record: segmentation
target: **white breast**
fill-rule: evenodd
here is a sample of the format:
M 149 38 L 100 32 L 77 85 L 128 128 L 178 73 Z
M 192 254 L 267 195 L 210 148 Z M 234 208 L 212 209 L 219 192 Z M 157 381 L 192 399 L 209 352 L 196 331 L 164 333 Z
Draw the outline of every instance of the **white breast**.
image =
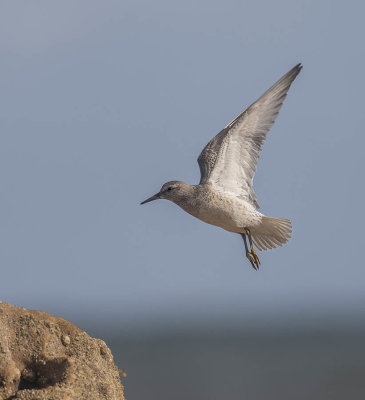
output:
M 218 226 L 226 230 L 233 232 L 243 232 L 244 228 L 248 228 L 258 225 L 261 221 L 262 216 L 261 213 L 257 212 L 252 205 L 245 201 L 236 197 L 236 195 L 225 192 L 225 193 L 215 190 L 207 185 L 198 185 L 200 186 L 198 195 L 194 199 L 193 204 L 180 205 L 183 209 L 192 215 L 207 223 Z

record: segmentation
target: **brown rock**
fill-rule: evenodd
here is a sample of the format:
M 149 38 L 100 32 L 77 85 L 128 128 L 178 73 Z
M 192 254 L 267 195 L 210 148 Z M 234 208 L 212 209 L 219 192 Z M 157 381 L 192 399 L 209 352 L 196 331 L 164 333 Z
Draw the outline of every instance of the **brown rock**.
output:
M 110 350 L 102 340 L 92 338 L 85 332 L 71 323 L 65 320 L 40 311 L 33 311 L 0 302 L 0 400 L 20 399 L 31 400 L 124 400 L 123 387 L 120 381 L 118 369 L 113 361 L 113 357 Z

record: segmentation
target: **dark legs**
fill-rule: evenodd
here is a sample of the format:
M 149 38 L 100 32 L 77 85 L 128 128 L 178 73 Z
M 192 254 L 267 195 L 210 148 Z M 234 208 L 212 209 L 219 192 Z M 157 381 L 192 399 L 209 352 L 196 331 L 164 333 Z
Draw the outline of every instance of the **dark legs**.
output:
M 249 260 L 252 266 L 255 270 L 258 270 L 260 265 L 260 261 L 258 256 L 254 248 L 253 249 L 253 244 L 250 230 L 246 228 L 245 230 L 246 232 L 245 234 L 241 234 L 242 238 L 243 238 L 246 252 L 246 256 Z M 249 251 L 246 239 L 246 235 L 247 235 L 249 240 L 250 246 L 250 251 Z

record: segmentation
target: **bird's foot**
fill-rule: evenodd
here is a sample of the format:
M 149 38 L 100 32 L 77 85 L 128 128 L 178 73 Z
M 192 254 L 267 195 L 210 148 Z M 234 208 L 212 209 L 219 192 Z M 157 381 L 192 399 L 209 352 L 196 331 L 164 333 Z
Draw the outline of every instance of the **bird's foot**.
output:
M 251 255 L 254 257 L 256 265 L 258 266 L 257 269 L 258 269 L 261 264 L 260 260 L 254 248 L 253 247 L 252 245 L 251 247 Z
M 246 256 L 255 270 L 258 270 L 261 263 L 259 258 L 253 246 L 253 242 L 250 230 L 246 227 L 245 232 L 245 233 L 241 235 L 244 241 L 246 253 Z M 246 239 L 246 235 L 247 235 L 250 243 L 250 247 L 251 251 L 249 251 L 249 250 Z
M 259 269 L 260 261 L 255 251 L 255 249 L 253 253 L 248 251 L 246 252 L 246 256 L 250 262 L 252 266 L 255 270 L 257 270 Z

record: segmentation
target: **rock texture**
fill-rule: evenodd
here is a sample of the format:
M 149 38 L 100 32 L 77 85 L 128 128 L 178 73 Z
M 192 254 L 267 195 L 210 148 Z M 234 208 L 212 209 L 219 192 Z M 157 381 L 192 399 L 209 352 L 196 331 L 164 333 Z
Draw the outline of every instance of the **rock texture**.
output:
M 40 311 L 32 311 L 0 302 L 0 400 L 20 399 L 33 400 L 124 400 L 123 387 L 120 381 L 118 369 L 113 361 L 113 357 L 110 350 L 102 340 L 92 338 L 85 332 L 71 323 L 65 320 Z

